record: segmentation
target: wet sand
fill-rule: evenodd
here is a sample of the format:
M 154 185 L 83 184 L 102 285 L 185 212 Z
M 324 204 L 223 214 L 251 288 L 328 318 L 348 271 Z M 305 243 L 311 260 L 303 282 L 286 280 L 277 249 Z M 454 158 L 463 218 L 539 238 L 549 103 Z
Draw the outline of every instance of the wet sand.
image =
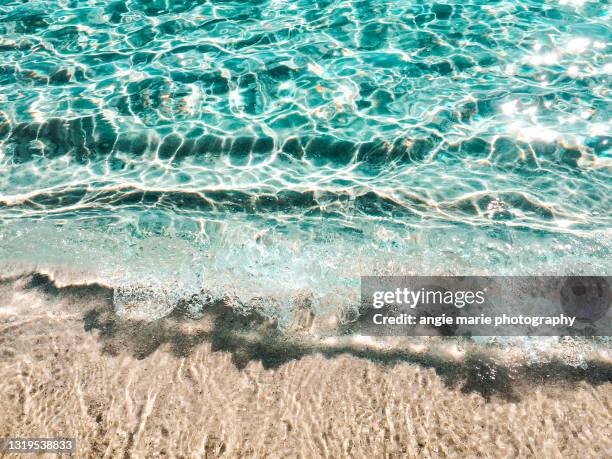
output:
M 398 361 L 377 362 L 341 351 L 333 356 L 317 352 L 275 361 L 252 358 L 240 360 L 236 352 L 218 350 L 214 342 L 199 340 L 177 350 L 165 327 L 149 328 L 140 342 L 151 341 L 158 345 L 141 353 L 136 341 L 121 335 L 135 331 L 128 327 L 111 330 L 108 320 L 93 326 L 85 320 L 81 293 L 60 294 L 48 286 L 19 290 L 4 282 L 0 289 L 3 304 L 0 313 L 0 436 L 65 436 L 77 438 L 77 457 L 525 457 L 607 457 L 612 451 L 612 384 L 605 378 L 576 378 L 572 381 L 554 380 L 540 384 L 532 377 L 528 384 L 517 381 L 511 391 L 497 390 L 488 393 L 461 380 L 452 381 L 440 366 Z M 105 296 L 88 290 L 88 308 L 104 308 Z M 199 336 L 194 323 L 182 325 L 186 335 Z M 476 373 L 486 367 L 472 367 Z

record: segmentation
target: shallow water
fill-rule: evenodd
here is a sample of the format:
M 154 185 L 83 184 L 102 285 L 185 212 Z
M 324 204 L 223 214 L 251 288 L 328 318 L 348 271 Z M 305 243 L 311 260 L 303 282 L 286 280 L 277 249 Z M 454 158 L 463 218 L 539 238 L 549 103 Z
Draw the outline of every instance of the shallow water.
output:
M 157 318 L 170 312 L 180 298 L 205 290 L 244 299 L 266 298 L 268 308 L 286 321 L 296 293 L 307 290 L 317 311 L 329 311 L 356 300 L 360 274 L 512 274 L 571 273 L 610 274 L 611 268 L 610 48 L 610 2 L 581 0 L 464 2 L 380 1 L 63 1 L 1 2 L 0 13 L 0 258 L 12 268 L 45 272 L 68 268 L 115 286 L 115 304 L 121 312 L 127 304 L 137 317 Z

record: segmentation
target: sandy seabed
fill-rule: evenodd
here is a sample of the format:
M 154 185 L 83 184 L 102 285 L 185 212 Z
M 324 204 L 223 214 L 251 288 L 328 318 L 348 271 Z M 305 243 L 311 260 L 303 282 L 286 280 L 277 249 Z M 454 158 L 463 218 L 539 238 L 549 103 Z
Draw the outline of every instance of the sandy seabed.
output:
M 0 312 L 0 437 L 74 437 L 77 442 L 76 457 L 305 457 L 598 457 L 612 456 L 612 384 L 581 381 L 564 384 L 532 384 L 521 386 L 516 399 L 463 390 L 461 385 L 449 386 L 435 369 L 404 362 L 383 365 L 347 354 L 331 358 L 315 353 L 267 368 L 257 359 L 237 367 L 233 353 L 213 351 L 210 343 L 199 342 L 181 356 L 165 342 L 150 352 L 135 355 L 129 342 L 113 341 L 112 350 L 102 336 L 109 331 L 84 327 L 82 309 L 75 303 L 58 310 L 51 300 L 57 292 L 18 291 L 4 283 L 0 295 L 4 302 Z

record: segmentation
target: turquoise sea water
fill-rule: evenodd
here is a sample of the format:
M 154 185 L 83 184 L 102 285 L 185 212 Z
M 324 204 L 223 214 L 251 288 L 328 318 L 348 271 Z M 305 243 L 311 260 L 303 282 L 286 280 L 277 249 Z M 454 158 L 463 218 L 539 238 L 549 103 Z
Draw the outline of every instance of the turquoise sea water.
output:
M 305 1 L 103 0 L 1 1 L 0 9 L 0 257 L 6 265 L 34 265 L 40 270 L 61 267 L 86 271 L 116 286 L 116 305 L 141 303 L 141 316 L 157 317 L 170 311 L 178 298 L 203 290 L 230 293 L 245 301 L 264 297 L 275 311 L 290 310 L 296 293 L 307 289 L 316 309 L 325 310 L 355 299 L 361 274 L 533 274 L 574 273 L 607 274 L 611 273 L 611 36 L 611 2 L 582 0 L 512 1 Z

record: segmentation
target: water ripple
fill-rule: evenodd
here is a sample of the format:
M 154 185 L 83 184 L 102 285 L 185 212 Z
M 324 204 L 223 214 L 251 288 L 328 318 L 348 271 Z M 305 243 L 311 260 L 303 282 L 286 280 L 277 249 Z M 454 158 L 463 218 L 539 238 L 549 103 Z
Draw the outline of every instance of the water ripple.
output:
M 499 257 L 522 253 L 516 243 L 562 247 L 595 254 L 608 253 L 612 191 L 610 145 L 611 8 L 608 1 L 568 0 L 474 1 L 437 3 L 418 1 L 149 0 L 107 1 L 58 0 L 21 2 L 5 0 L 0 7 L 0 218 L 6 235 L 33 221 L 89 228 L 103 227 L 141 237 L 153 234 L 199 238 L 226 248 L 227 235 L 207 232 L 207 222 L 240 219 L 246 227 L 244 244 L 264 231 L 282 237 L 292 231 L 305 241 L 324 227 L 349 245 L 362 244 L 376 252 L 393 239 L 401 249 L 415 232 L 444 229 L 470 243 L 504 240 Z M 441 245 L 438 240 L 427 249 L 448 255 L 458 245 L 450 239 Z M 601 259 L 594 264 L 602 269 L 610 265 Z M 465 247 L 463 255 L 479 252 Z M 492 257 L 490 270 L 500 258 Z

